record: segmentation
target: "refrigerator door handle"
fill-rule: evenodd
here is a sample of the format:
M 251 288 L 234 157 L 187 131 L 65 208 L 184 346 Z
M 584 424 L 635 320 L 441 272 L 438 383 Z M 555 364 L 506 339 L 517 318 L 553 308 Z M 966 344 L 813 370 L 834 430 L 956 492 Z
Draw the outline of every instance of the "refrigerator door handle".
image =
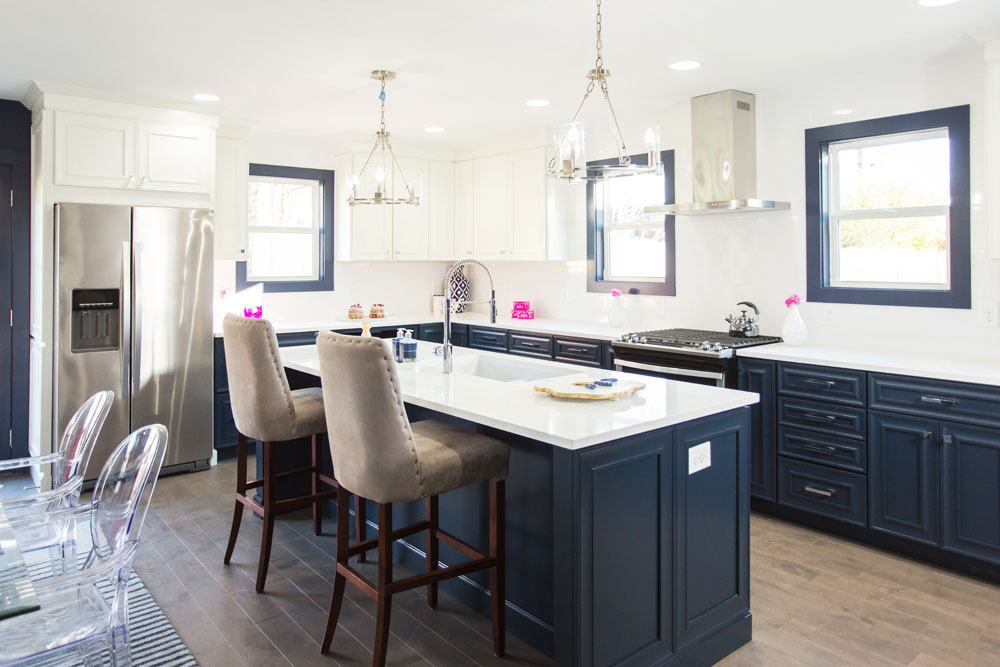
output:
M 122 382 L 121 393 L 123 398 L 129 397 L 129 386 L 131 378 L 130 356 L 131 342 L 131 321 L 129 309 L 126 305 L 131 303 L 131 272 L 130 259 L 131 251 L 130 242 L 122 242 L 121 275 L 121 304 L 120 311 L 122 338 L 120 344 L 122 373 L 121 371 Z
M 142 330 L 142 305 L 143 291 L 141 281 L 141 261 L 142 245 L 136 241 L 133 245 L 134 306 L 134 354 L 132 364 L 132 395 L 138 394 L 141 387 Z

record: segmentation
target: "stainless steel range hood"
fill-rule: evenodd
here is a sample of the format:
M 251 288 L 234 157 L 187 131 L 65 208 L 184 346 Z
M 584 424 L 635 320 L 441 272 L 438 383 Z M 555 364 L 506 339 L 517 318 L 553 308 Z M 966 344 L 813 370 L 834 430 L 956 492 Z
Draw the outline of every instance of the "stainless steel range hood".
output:
M 691 103 L 692 123 L 693 203 L 645 206 L 644 213 L 651 214 L 688 215 L 788 210 L 791 203 L 759 199 L 756 195 L 755 96 L 741 91 L 728 90 L 692 98 Z

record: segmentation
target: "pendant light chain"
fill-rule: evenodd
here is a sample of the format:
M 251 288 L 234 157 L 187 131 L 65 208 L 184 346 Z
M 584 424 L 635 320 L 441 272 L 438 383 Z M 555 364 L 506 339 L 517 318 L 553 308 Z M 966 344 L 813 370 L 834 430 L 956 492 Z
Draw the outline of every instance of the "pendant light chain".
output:
M 596 50 L 597 54 L 595 62 L 595 68 L 599 70 L 603 68 L 602 43 L 602 25 L 601 4 L 601 0 L 596 0 L 597 11 L 596 18 Z

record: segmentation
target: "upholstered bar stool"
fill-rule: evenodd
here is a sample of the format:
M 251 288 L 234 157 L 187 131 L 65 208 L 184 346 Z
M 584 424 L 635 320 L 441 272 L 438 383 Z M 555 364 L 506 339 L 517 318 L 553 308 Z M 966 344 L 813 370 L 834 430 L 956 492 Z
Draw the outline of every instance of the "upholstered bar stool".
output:
M 428 605 L 436 607 L 438 581 L 489 568 L 495 654 L 503 656 L 505 649 L 504 523 L 505 485 L 509 461 L 510 448 L 500 441 L 433 420 L 409 423 L 401 396 L 396 368 L 382 340 L 320 332 L 317 342 L 330 448 L 341 491 L 378 502 L 379 529 L 377 538 L 350 544 L 348 531 L 339 527 L 348 525 L 348 503 L 338 500 L 337 561 L 333 595 L 321 652 L 326 653 L 332 642 L 348 580 L 378 602 L 373 665 L 385 665 L 392 595 L 426 584 Z M 489 480 L 490 492 L 489 554 L 483 554 L 470 545 L 438 528 L 438 494 Z M 392 541 L 426 530 L 426 572 L 396 580 L 392 576 Z M 393 531 L 392 524 L 392 503 L 425 500 L 426 519 Z M 378 548 L 378 582 L 370 581 L 348 563 L 350 556 Z M 472 559 L 466 562 L 438 570 L 438 544 L 442 541 Z
M 275 517 L 311 505 L 315 534 L 321 533 L 321 502 L 337 495 L 337 481 L 321 473 L 319 435 L 327 432 L 321 388 L 290 389 L 280 356 L 275 332 L 269 321 L 226 314 L 223 324 L 224 344 L 232 410 L 237 431 L 237 489 L 233 520 L 224 563 L 229 564 L 237 539 L 244 506 L 249 506 L 263 518 L 263 531 L 256 585 L 257 593 L 263 592 L 269 562 Z M 275 450 L 285 442 L 311 436 L 311 466 L 283 473 L 275 472 Z M 275 496 L 275 481 L 303 475 L 311 475 L 311 494 L 278 501 Z M 259 479 L 247 481 L 247 438 L 263 441 L 263 476 Z M 262 486 L 262 504 L 245 495 L 246 491 Z M 330 485 L 334 490 L 321 491 L 320 484 Z

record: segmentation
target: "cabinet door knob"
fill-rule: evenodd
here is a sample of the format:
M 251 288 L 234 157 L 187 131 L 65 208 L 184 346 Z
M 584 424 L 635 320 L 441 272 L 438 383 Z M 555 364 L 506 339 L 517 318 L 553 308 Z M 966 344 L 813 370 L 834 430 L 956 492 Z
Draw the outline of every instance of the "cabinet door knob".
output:
M 143 184 L 148 183 L 148 179 L 149 180 L 147 176 L 143 176 L 141 180 L 142 185 Z
M 136 181 L 136 176 L 132 175 L 128 177 L 126 185 L 130 184 L 134 184 Z

